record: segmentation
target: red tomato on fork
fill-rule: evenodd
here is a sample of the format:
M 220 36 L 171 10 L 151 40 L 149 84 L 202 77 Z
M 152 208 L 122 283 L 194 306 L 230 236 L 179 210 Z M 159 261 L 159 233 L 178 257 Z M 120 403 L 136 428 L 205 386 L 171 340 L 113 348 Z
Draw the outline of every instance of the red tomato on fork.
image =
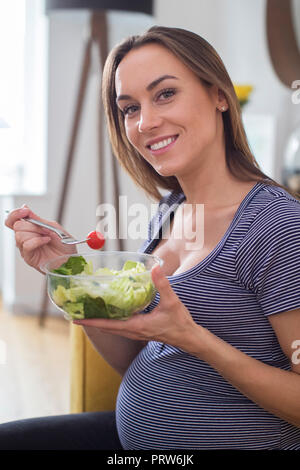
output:
M 95 249 L 101 249 L 103 246 L 105 242 L 105 239 L 102 233 L 98 231 L 93 231 L 89 233 L 87 237 L 87 243 L 90 248 Z

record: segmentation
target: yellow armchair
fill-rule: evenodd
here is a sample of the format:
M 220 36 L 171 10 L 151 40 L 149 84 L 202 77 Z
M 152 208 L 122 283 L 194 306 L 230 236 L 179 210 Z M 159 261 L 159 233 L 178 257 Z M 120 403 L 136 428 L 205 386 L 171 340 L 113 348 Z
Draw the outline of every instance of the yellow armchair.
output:
M 71 374 L 70 407 L 70 413 L 76 413 L 94 411 L 113 411 L 115 407 L 118 390 L 121 382 L 121 377 L 98 353 L 84 332 L 81 326 L 71 324 Z

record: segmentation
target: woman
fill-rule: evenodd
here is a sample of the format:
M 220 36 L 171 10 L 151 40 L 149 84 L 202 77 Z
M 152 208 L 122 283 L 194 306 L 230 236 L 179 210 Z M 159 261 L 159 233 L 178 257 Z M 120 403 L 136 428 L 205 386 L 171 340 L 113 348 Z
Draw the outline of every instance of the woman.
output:
M 300 338 L 300 293 L 298 287 L 300 259 L 300 203 L 294 195 L 262 173 L 249 149 L 242 124 L 238 102 L 231 81 L 219 56 L 205 40 L 190 32 L 175 28 L 153 27 L 143 35 L 127 39 L 110 53 L 103 73 L 103 97 L 112 145 L 116 156 L 138 185 L 160 202 L 158 212 L 149 225 L 149 238 L 140 250 L 148 253 L 155 253 L 164 260 L 163 268 L 154 267 L 151 275 L 159 293 L 146 311 L 125 321 L 97 319 L 79 321 L 99 352 L 123 377 L 116 408 L 117 431 L 123 449 L 300 449 L 300 368 L 294 346 Z M 24 215 L 38 217 L 26 208 L 12 211 L 5 224 L 16 232 L 16 242 L 25 261 L 35 268 L 52 256 L 64 251 L 53 234 L 43 237 L 43 231 L 20 219 Z M 153 235 L 158 231 L 162 235 L 161 219 L 170 216 L 169 235 L 161 240 Z M 191 226 L 196 235 L 193 240 L 176 236 L 181 227 Z M 204 207 L 204 226 L 199 226 L 196 215 L 199 207 Z M 163 198 L 158 188 L 170 190 Z M 30 429 L 37 429 L 32 421 Z

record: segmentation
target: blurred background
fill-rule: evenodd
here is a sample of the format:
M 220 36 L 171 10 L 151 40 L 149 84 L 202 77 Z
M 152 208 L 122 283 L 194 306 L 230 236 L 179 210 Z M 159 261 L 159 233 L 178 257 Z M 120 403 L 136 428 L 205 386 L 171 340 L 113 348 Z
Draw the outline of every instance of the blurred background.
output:
M 276 15 L 279 0 L 215 0 L 91 1 L 12 0 L 0 3 L 0 285 L 2 304 L 0 318 L 0 422 L 32 416 L 69 413 L 69 325 L 58 310 L 45 301 L 45 278 L 26 265 L 16 249 L 13 233 L 4 226 L 5 211 L 27 204 L 35 213 L 48 220 L 57 220 L 60 213 L 63 227 L 80 239 L 97 226 L 96 208 L 102 202 L 115 203 L 116 194 L 128 196 L 128 204 L 139 202 L 148 207 L 153 203 L 138 189 L 121 168 L 114 166 L 100 104 L 100 88 L 103 57 L 117 43 L 128 35 L 138 34 L 155 24 L 189 29 L 202 36 L 212 44 L 221 57 L 231 77 L 241 101 L 244 122 L 251 148 L 263 171 L 278 182 L 290 185 L 292 189 L 299 189 L 300 155 L 300 0 L 280 2 L 290 6 L 290 22 L 279 24 L 284 15 Z M 124 239 L 122 249 L 136 251 L 142 240 Z M 87 41 L 92 38 L 90 68 L 84 68 Z M 120 249 L 117 241 L 109 240 L 105 249 Z M 87 75 L 85 87 L 80 91 L 81 76 Z M 82 97 L 80 113 L 78 107 Z

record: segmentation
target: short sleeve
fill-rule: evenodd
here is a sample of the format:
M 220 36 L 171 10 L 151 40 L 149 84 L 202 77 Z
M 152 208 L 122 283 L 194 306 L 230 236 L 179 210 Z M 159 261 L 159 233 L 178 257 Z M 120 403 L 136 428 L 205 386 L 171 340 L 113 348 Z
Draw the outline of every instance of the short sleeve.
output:
M 238 248 L 236 258 L 236 269 L 238 278 L 243 285 L 254 293 L 258 302 L 266 316 L 277 313 L 300 308 L 300 204 L 297 200 L 280 197 L 273 201 L 261 211 L 251 225 L 246 235 Z

